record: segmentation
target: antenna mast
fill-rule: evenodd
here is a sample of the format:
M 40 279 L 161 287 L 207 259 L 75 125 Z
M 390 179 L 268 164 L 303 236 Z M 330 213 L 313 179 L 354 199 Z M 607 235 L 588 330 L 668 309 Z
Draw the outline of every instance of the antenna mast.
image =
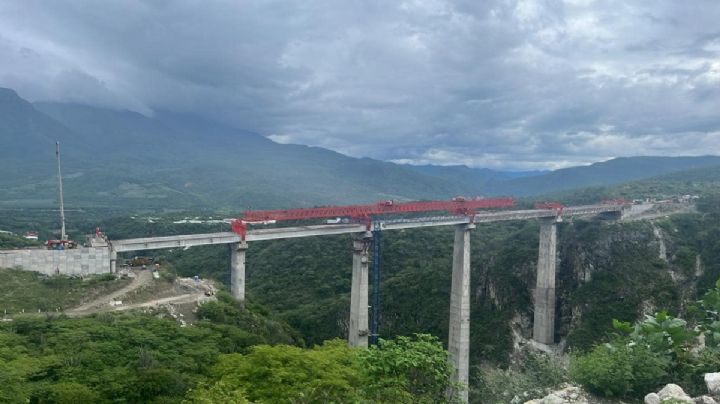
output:
M 60 207 L 61 223 L 61 240 L 67 240 L 65 224 L 64 206 L 63 195 L 63 188 L 61 171 L 60 158 L 60 151 L 59 140 L 56 143 L 56 152 L 58 172 L 59 194 Z

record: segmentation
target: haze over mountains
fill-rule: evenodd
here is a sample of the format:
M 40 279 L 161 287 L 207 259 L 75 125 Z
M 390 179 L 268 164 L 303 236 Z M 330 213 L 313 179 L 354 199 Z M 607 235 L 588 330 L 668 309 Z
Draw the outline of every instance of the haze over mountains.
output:
M 225 208 L 240 210 L 247 208 L 270 208 L 412 199 L 447 198 L 457 195 L 501 195 L 528 196 L 581 187 L 613 184 L 706 167 L 720 166 L 720 157 L 637 157 L 616 159 L 583 167 L 575 167 L 549 172 L 529 172 L 515 173 L 455 166 L 406 166 L 366 158 L 356 159 L 322 148 L 276 143 L 260 135 L 194 116 L 161 111 L 150 117 L 136 113 L 65 103 L 28 103 L 10 89 L 0 89 L 0 167 L 4 175 L 0 177 L 0 206 L 54 206 L 56 201 L 54 141 L 61 140 L 67 206 L 105 206 L 139 208 Z

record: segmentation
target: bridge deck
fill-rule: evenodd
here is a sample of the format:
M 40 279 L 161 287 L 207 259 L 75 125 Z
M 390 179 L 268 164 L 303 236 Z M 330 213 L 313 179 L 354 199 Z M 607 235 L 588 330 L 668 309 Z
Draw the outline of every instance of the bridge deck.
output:
M 206 245 L 238 243 L 242 240 L 236 233 L 230 232 L 213 233 L 157 237 L 117 240 L 111 242 L 114 250 L 118 252 L 173 248 L 181 248 Z M 257 229 L 249 230 L 246 237 L 246 241 L 255 241 L 328 235 L 359 233 L 366 231 L 365 225 L 359 224 L 337 224 L 335 225 L 319 225 L 292 227 Z M 438 216 L 417 218 L 380 220 L 375 222 L 381 230 L 391 230 L 437 226 L 444 226 L 468 223 L 470 218 L 464 216 Z M 551 218 L 556 215 L 554 211 L 543 209 L 482 212 L 475 215 L 474 222 L 479 223 L 513 220 L 523 220 L 543 218 Z M 565 207 L 561 216 L 568 217 L 587 216 L 608 213 L 621 213 L 624 207 L 616 205 L 587 205 L 588 206 Z

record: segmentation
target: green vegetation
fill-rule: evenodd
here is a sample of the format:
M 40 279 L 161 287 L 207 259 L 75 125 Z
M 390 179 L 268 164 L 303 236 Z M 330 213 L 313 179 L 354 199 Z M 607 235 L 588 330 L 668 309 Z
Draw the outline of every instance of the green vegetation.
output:
M 364 378 L 364 388 L 367 398 L 372 402 L 403 403 L 441 403 L 449 401 L 453 402 L 459 399 L 453 396 L 448 398 L 448 391 L 451 386 L 455 391 L 468 387 L 460 385 L 453 385 L 450 380 L 454 370 L 450 364 L 448 354 L 436 338 L 426 334 L 417 334 L 414 339 L 406 337 L 398 337 L 394 340 L 380 340 L 378 345 L 360 353 L 360 364 Z
M 491 404 L 504 404 L 510 402 L 516 402 L 515 396 L 523 402 L 536 398 L 542 398 L 551 390 L 568 381 L 566 365 L 560 357 L 543 353 L 525 347 L 516 352 L 506 367 L 487 364 L 483 365 L 475 375 L 475 380 L 471 382 L 470 402 L 479 402 Z
M 405 200 L 449 198 L 456 195 L 506 195 L 525 196 L 589 186 L 603 186 L 662 175 L 683 170 L 720 165 L 720 158 L 711 156 L 691 157 L 642 157 L 620 158 L 587 166 L 569 168 L 539 175 L 516 178 L 515 174 L 459 166 L 446 168 L 428 167 L 413 168 L 366 158 L 356 159 L 323 148 L 275 143 L 260 135 L 191 115 L 157 112 L 151 118 L 137 113 L 64 103 L 30 103 L 20 98 L 13 90 L 0 88 L 0 136 L 3 140 L 0 163 L 3 175 L 0 179 L 0 207 L 55 207 L 57 198 L 55 183 L 54 142 L 60 140 L 63 146 L 66 207 L 110 207 L 162 211 L 173 209 L 228 209 L 236 211 L 249 207 L 266 208 L 368 202 L 389 199 Z M 713 181 L 712 177 L 700 175 L 699 180 Z M 671 180 L 688 182 L 686 175 Z
M 574 378 L 590 392 L 608 397 L 643 396 L 657 387 L 668 381 L 667 364 L 662 358 L 656 356 L 645 346 L 630 346 L 624 342 L 600 345 L 588 354 L 577 358 L 572 365 L 571 372 Z
M 718 312 L 720 305 L 720 279 L 715 288 L 707 292 L 698 304 L 697 311 L 701 313 L 698 324 L 699 332 L 688 326 L 685 320 L 670 316 L 663 311 L 647 317 L 633 326 L 626 322 L 614 321 L 614 327 L 618 332 L 609 343 L 597 345 L 587 354 L 576 355 L 572 361 L 571 372 L 573 378 L 584 386 L 587 390 L 603 396 L 632 397 L 640 397 L 662 385 L 672 381 L 680 384 L 688 391 L 695 394 L 704 392 L 705 387 L 702 379 L 703 373 L 716 371 L 720 363 L 720 350 L 717 343 L 719 321 Z M 696 338 L 700 333 L 704 334 L 706 344 L 698 345 Z
M 576 262 L 561 262 L 559 275 L 562 292 L 561 298 L 572 306 L 582 308 L 581 322 L 568 333 L 568 342 L 571 347 L 587 349 L 608 332 L 614 318 L 626 321 L 634 321 L 642 314 L 643 304 L 674 312 L 679 309 L 680 297 L 668 270 L 668 264 L 658 257 L 658 249 L 651 225 L 646 223 L 634 223 L 623 225 L 611 225 L 603 229 L 594 225 L 574 226 L 561 235 L 568 243 L 566 248 L 576 249 L 579 256 L 571 257 Z M 590 282 L 577 282 L 586 277 L 591 277 Z M 578 266 L 584 271 L 578 274 Z M 608 243 L 609 238 L 615 242 Z
M 254 345 L 262 343 L 277 344 L 294 344 L 304 346 L 302 336 L 285 323 L 269 318 L 267 310 L 263 307 L 246 301 L 247 310 L 239 307 L 229 294 L 221 291 L 217 296 L 217 301 L 212 301 L 204 304 L 198 308 L 197 313 L 198 318 L 217 324 L 235 327 L 245 330 L 252 330 L 253 339 L 248 341 L 247 345 Z
M 38 402 L 100 402 L 124 397 L 126 402 L 227 402 L 291 400 L 294 395 L 346 402 L 392 397 L 393 401 L 434 401 L 441 390 L 427 387 L 444 378 L 441 367 L 428 374 L 409 372 L 407 365 L 425 366 L 421 359 L 445 356 L 434 341 L 395 339 L 422 331 L 446 339 L 453 230 L 437 228 L 384 233 L 382 242 L 381 335 L 388 339 L 380 351 L 355 351 L 332 339 L 346 337 L 351 271 L 350 237 L 340 236 L 253 243 L 248 252 L 248 310 L 237 307 L 226 295 L 198 309 L 199 324 L 182 329 L 171 320 L 139 314 L 104 315 L 81 319 L 24 319 L 0 325 L 0 402 L 27 396 Z M 646 393 L 666 379 L 696 392 L 702 371 L 717 370 L 720 321 L 708 308 L 720 299 L 706 296 L 694 310 L 687 303 L 699 299 L 720 275 L 720 200 L 715 179 L 694 177 L 702 172 L 688 172 L 686 178 L 676 174 L 667 182 L 649 180 L 611 188 L 592 188 L 558 198 L 569 203 L 590 203 L 609 197 L 640 198 L 688 193 L 704 195 L 697 203 L 699 211 L 646 222 L 613 224 L 609 222 L 576 220 L 559 225 L 559 244 L 557 337 L 566 339 L 575 356 L 571 370 L 574 377 L 595 393 L 612 396 L 635 396 Z M 530 337 L 538 228 L 535 222 L 509 222 L 478 226 L 472 237 L 471 346 L 471 397 L 476 401 L 497 403 L 540 396 L 566 378 L 563 366 L 543 356 L 513 353 L 513 332 Z M 127 205 L 120 210 L 87 209 L 68 212 L 69 231 L 76 240 L 99 225 L 113 238 L 224 231 L 228 225 L 172 224 L 173 220 L 200 215 L 228 218 L 232 211 L 180 212 L 134 211 L 130 220 Z M 46 279 L 26 272 L 2 271 L 0 301 L 17 312 L 20 302 L 33 302 L 25 311 L 68 306 L 81 296 L 121 286 L 109 280 L 85 282 L 66 278 Z M 161 251 L 162 264 L 176 275 L 209 277 L 228 283 L 229 251 L 224 246 Z M 54 210 L 22 209 L 0 216 L 0 228 L 18 233 L 39 229 L 42 238 L 50 238 L 59 226 Z M 293 388 L 262 388 L 251 371 L 261 363 L 267 375 L 286 378 Z M 710 348 L 690 355 L 691 342 L 675 332 L 692 329 L 697 324 Z M 146 184 L 146 188 L 117 186 L 136 200 L 159 191 Z M 667 313 L 641 322 L 640 332 L 625 327 L 652 312 Z M 657 344 L 667 335 L 680 344 Z M 666 257 L 659 257 L 660 238 L 665 243 Z M 308 199 L 280 203 L 313 204 Z M 14 238 L 5 245 L 14 248 L 21 240 Z
M 247 253 L 247 292 L 253 300 L 269 309 L 271 313 L 289 324 L 300 333 L 308 344 L 318 344 L 325 340 L 346 337 L 349 302 L 351 262 L 350 236 L 328 236 L 321 238 L 296 239 L 254 243 Z M 386 233 L 382 241 L 381 336 L 408 335 L 417 332 L 430 333 L 443 339 L 447 336 L 452 246 L 452 229 L 420 229 L 415 231 Z M 474 358 L 491 358 L 499 362 L 506 357 L 512 345 L 509 321 L 517 310 L 527 312 L 531 310 L 529 286 L 533 281 L 534 271 L 533 263 L 537 254 L 537 224 L 530 222 L 518 222 L 495 226 L 479 226 L 484 237 L 473 237 L 473 281 L 474 295 L 471 328 Z M 222 247 L 208 247 L 174 252 L 166 255 L 167 260 L 179 275 L 216 277 L 227 282 L 229 251 Z M 496 301 L 483 292 L 490 289 L 494 291 Z
M 0 269 L 0 309 L 5 313 L 14 315 L 24 311 L 30 313 L 39 311 L 48 312 L 62 311 L 121 288 L 129 283 L 129 279 L 115 279 L 114 275 L 97 275 L 85 279 L 57 276 L 49 277 L 38 273 L 14 269 Z
M 224 208 L 239 210 L 249 206 L 278 207 L 335 203 L 370 202 L 386 199 L 414 199 L 456 195 L 461 189 L 460 184 L 425 175 L 395 164 L 369 159 L 356 159 L 322 148 L 275 143 L 260 135 L 191 115 L 158 113 L 151 117 L 131 112 L 89 107 L 76 104 L 44 103 L 33 104 L 21 99 L 13 90 L 0 88 L 0 137 L 4 141 L 0 153 L 0 167 L 4 174 L 0 180 L 0 206 L 56 207 L 57 192 L 55 187 L 54 142 L 60 140 L 63 147 L 63 164 L 66 207 L 114 207 L 161 210 L 191 208 L 195 209 Z
M 673 216 L 655 223 L 641 222 L 616 224 L 581 220 L 559 226 L 559 263 L 557 283 L 560 319 L 558 331 L 574 349 L 587 349 L 611 334 L 613 318 L 628 322 L 639 319 L 648 307 L 679 315 L 683 309 L 683 301 L 694 297 L 687 285 L 697 284 L 700 291 L 720 275 L 719 257 L 720 221 L 710 208 L 718 205 L 706 197 L 699 202 L 701 213 Z M 254 243 L 248 251 L 248 294 L 299 332 L 310 345 L 345 336 L 349 304 L 351 256 L 347 250 L 352 241 L 348 236 L 330 236 L 321 238 L 296 239 Z M 515 317 L 530 319 L 537 249 L 537 224 L 530 222 L 510 222 L 479 226 L 472 238 L 472 292 L 471 329 L 473 363 L 488 359 L 495 363 L 506 363 L 512 348 L 510 322 Z M 382 240 L 381 329 L 382 336 L 405 335 L 420 331 L 446 338 L 449 303 L 452 230 L 439 228 L 385 233 Z M 197 274 L 227 281 L 229 253 L 224 247 L 208 247 L 170 253 L 165 256 L 180 275 L 190 276 Z M 668 261 L 659 258 L 656 229 L 664 235 Z M 702 274 L 695 278 L 696 256 L 702 257 Z M 686 274 L 681 288 L 672 274 Z M 580 314 L 570 329 L 569 324 L 573 310 Z
M 23 237 L 15 235 L 0 233 L 0 249 L 12 249 L 16 248 L 37 247 L 42 245 L 39 241 L 28 240 Z
M 449 364 L 447 354 L 436 339 L 427 335 L 417 335 L 414 339 L 401 337 L 394 341 L 382 341 L 379 346 L 365 350 L 348 348 L 346 341 L 333 340 L 306 350 L 286 345 L 271 346 L 265 345 L 254 346 L 248 354 L 230 354 L 221 356 L 217 364 L 210 372 L 210 381 L 190 392 L 188 401 L 196 403 L 212 402 L 221 403 L 230 398 L 260 403 L 304 403 L 327 402 L 359 403 L 364 402 L 391 403 L 441 403 L 456 400 L 447 396 L 452 370 Z
M 25 398 L 42 402 L 53 401 L 68 402 L 75 393 L 96 398 L 93 402 L 176 402 L 192 386 L 202 379 L 221 353 L 246 352 L 252 344 L 268 342 L 252 330 L 204 321 L 192 327 L 180 327 L 172 318 L 159 318 L 148 315 L 134 314 L 113 315 L 104 314 L 80 319 L 54 318 L 40 319 L 20 318 L 0 326 L 1 349 L 0 354 L 0 379 L 4 381 L 2 402 L 25 402 Z
M 388 342 L 367 350 L 348 348 L 345 341 L 331 341 L 311 349 L 285 345 L 265 345 L 282 341 L 293 343 L 292 337 L 263 316 L 243 310 L 222 301 L 204 309 L 205 314 L 223 311 L 228 315 L 238 313 L 238 319 L 223 318 L 224 322 L 204 320 L 191 327 L 182 327 L 171 318 L 139 314 L 105 314 L 77 319 L 51 317 L 43 319 L 21 318 L 0 325 L 0 402 L 15 403 L 33 402 L 156 403 L 180 402 L 208 403 L 244 402 L 245 398 L 257 403 L 366 402 L 370 400 L 377 402 L 426 403 L 445 402 L 445 392 L 451 385 L 447 354 L 437 340 L 425 335 Z
M 718 178 L 705 174 L 709 170 L 720 171 L 720 158 L 713 156 L 691 157 L 664 157 L 641 156 L 635 157 L 618 158 L 585 166 L 572 167 L 553 171 L 543 175 L 519 178 L 497 184 L 492 188 L 492 194 L 506 194 L 519 196 L 538 195 L 546 193 L 581 189 L 587 187 L 605 187 L 612 186 L 622 189 L 623 184 L 636 182 L 663 188 L 668 183 L 677 183 L 694 181 L 716 183 Z M 599 198 L 592 202 L 599 202 Z

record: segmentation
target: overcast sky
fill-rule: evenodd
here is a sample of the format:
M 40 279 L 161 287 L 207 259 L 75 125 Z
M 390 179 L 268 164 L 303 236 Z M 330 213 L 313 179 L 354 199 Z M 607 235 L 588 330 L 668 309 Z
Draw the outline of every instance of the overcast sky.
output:
M 720 154 L 720 0 L 589 0 L 347 1 L 329 0 L 259 1 L 143 0 L 0 1 L 0 86 L 15 88 L 27 100 L 70 101 L 149 113 L 157 109 L 191 111 L 266 135 L 277 141 L 322 146 L 354 156 L 413 163 L 456 164 L 514 170 L 562 167 L 630 155 L 685 155 Z

